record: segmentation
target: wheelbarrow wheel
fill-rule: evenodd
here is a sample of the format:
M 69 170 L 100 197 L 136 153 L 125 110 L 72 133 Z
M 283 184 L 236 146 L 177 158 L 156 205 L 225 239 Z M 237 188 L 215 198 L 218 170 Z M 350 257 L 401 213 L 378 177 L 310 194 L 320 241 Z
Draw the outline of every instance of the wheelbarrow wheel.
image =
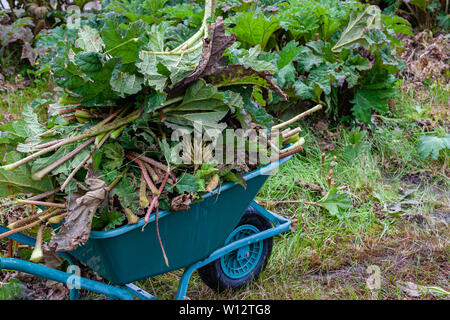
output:
M 244 287 L 259 276 L 261 272 L 265 267 L 271 254 L 273 242 L 273 237 L 265 239 L 235 250 L 197 270 L 203 282 L 212 289 L 218 292 L 222 292 L 228 290 L 236 291 Z M 254 209 L 249 207 L 237 226 L 227 239 L 225 244 L 227 244 L 263 231 L 272 227 L 271 223 Z

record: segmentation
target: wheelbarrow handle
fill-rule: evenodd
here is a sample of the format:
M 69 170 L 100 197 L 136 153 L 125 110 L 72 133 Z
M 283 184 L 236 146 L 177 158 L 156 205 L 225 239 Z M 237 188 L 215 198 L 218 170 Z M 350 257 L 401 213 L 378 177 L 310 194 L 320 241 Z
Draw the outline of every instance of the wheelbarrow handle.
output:
M 6 258 L 0 257 L 0 270 L 5 269 L 15 270 L 62 283 L 67 284 L 72 281 L 73 277 L 77 277 L 76 281 L 79 281 L 79 289 L 83 288 L 84 289 L 100 293 L 112 297 L 124 300 L 134 300 L 133 296 L 126 290 L 82 277 L 34 263 L 14 258 Z

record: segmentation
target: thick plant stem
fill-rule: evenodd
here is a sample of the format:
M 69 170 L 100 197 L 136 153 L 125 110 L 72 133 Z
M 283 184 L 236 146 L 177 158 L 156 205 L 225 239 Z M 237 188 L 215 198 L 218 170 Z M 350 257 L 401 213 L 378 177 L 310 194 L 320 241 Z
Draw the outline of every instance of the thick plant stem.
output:
M 41 224 L 38 231 L 36 239 L 35 247 L 31 255 L 30 260 L 31 261 L 35 263 L 36 263 L 43 259 L 42 242 L 44 229 L 45 225 L 43 224 Z
M 144 162 L 144 165 L 148 172 L 151 178 L 154 183 L 158 183 L 161 179 L 160 178 L 153 168 L 153 167 L 150 166 L 150 164 Z
M 185 42 L 173 50 L 171 51 L 174 52 L 179 52 L 187 49 L 198 41 L 203 38 L 206 38 L 208 35 L 208 25 L 207 21 L 208 19 L 213 17 L 216 7 L 217 0 L 206 0 L 205 3 L 205 11 L 201 27 L 200 28 L 194 35 Z
M 281 150 L 281 154 L 287 153 L 300 147 L 305 143 L 305 140 L 302 136 L 296 143 L 289 147 Z
M 103 120 L 98 123 L 91 128 L 92 129 L 99 128 L 103 126 L 108 123 L 120 114 L 125 110 L 125 107 L 124 107 L 122 108 L 121 108 L 107 117 Z
M 294 154 L 302 151 L 303 149 L 304 148 L 300 147 L 296 149 L 279 155 L 278 157 L 271 158 L 270 161 L 271 162 L 277 161 L 281 159 Z
M 144 164 L 141 160 L 142 159 L 137 158 L 132 155 L 127 155 L 127 158 L 137 163 L 140 168 L 145 181 L 147 184 L 147 185 L 154 195 L 160 194 L 157 188 L 152 181 Z
M 161 238 L 159 228 L 159 207 L 157 207 L 156 210 L 155 216 L 156 230 L 158 239 L 161 249 L 165 262 L 166 266 L 169 267 L 169 262 L 166 254 L 164 248 Z
M 66 208 L 66 205 L 61 203 L 57 203 L 40 201 L 22 200 L 20 199 L 16 201 L 19 203 L 25 204 L 29 204 L 40 205 L 44 206 L 62 208 Z
M 294 135 L 295 134 L 301 132 L 301 128 L 299 127 L 296 128 L 291 130 L 290 130 L 285 133 L 282 132 L 282 139 L 286 139 L 287 138 Z
M 2 239 L 10 236 L 16 233 L 25 231 L 34 227 L 42 223 L 42 221 L 40 220 L 36 220 L 38 221 L 35 221 L 30 224 L 5 232 L 1 234 L 0 235 L 0 239 Z
M 159 194 L 154 197 L 153 198 L 151 203 L 144 218 L 145 224 L 142 228 L 143 231 L 145 227 L 148 223 L 150 215 L 152 212 L 163 190 L 169 176 L 169 170 L 167 170 L 164 179 L 161 184 L 159 190 Z
M 0 239 L 2 239 L 11 236 L 11 235 L 16 233 L 25 231 L 34 227 L 42 223 L 49 218 L 50 218 L 56 215 L 60 214 L 60 212 L 54 211 L 42 217 L 40 217 L 35 221 L 29 224 L 22 226 L 0 234 Z
M 27 200 L 35 201 L 36 200 L 40 200 L 50 196 L 54 194 L 59 191 L 59 188 L 55 188 L 55 189 L 39 194 L 29 198 Z
M 163 190 L 169 176 L 169 170 L 167 170 L 166 174 L 163 181 L 162 182 L 159 189 L 159 194 L 155 196 L 152 200 L 151 204 L 144 218 L 145 223 L 143 227 L 142 228 L 142 232 L 149 221 L 149 217 L 155 206 L 156 206 L 155 218 L 156 230 L 158 239 L 164 258 L 167 267 L 168 266 L 169 266 L 168 258 L 167 258 L 162 242 L 159 231 L 159 207 L 157 204 L 159 197 Z
M 110 131 L 129 123 L 137 119 L 143 112 L 144 108 L 143 108 L 132 113 L 126 117 L 118 120 L 109 124 L 95 128 L 90 128 L 84 133 L 80 135 L 68 138 L 56 144 L 37 152 L 14 163 L 0 167 L 5 170 L 12 170 L 30 161 L 35 159 L 44 154 L 57 149 L 62 146 L 81 140 L 95 136 L 102 133 Z
M 93 137 L 82 144 L 66 155 L 54 162 L 48 166 L 40 170 L 32 175 L 32 179 L 35 180 L 40 180 L 46 175 L 53 170 L 65 162 L 73 157 L 86 147 L 91 144 L 95 141 L 95 137 Z
M 57 209 L 52 207 L 49 209 L 45 210 L 41 212 L 27 217 L 12 223 L 7 226 L 10 229 L 15 229 L 23 226 L 35 221 L 41 217 L 44 217 L 54 212 L 64 212 L 64 209 Z
M 33 147 L 32 148 L 33 152 L 35 150 L 46 148 L 50 146 L 54 145 L 64 140 L 62 139 L 58 139 L 60 140 L 56 140 L 45 143 L 38 145 L 37 145 Z
M 134 159 L 138 159 L 148 163 L 158 168 L 164 170 L 162 171 L 167 171 L 168 169 L 169 168 L 165 165 L 155 160 L 142 155 L 140 155 L 134 152 L 131 152 L 130 154 L 133 158 Z
M 322 107 L 323 106 L 319 104 L 314 107 L 300 114 L 285 122 L 279 124 L 272 127 L 272 130 L 278 130 L 287 126 L 295 122 L 308 115 L 321 109 Z
M 139 191 L 139 203 L 142 208 L 147 208 L 150 204 L 149 200 L 148 200 L 146 192 L 147 186 L 145 179 L 143 174 L 141 174 L 140 188 Z
M 75 175 L 83 166 L 92 156 L 94 152 L 98 150 L 110 136 L 111 132 L 108 132 L 102 139 L 99 144 L 94 147 L 87 156 L 83 159 L 81 163 L 77 165 L 77 166 L 70 174 L 64 182 L 60 189 L 62 192 L 70 181 Z

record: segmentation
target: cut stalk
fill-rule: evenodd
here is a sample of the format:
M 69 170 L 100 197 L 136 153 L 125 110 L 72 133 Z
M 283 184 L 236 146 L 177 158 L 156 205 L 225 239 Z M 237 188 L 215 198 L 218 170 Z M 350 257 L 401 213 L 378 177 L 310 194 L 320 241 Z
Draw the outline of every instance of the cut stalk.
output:
M 60 139 L 56 140 L 45 143 L 38 145 L 32 147 L 32 150 L 34 150 L 46 148 L 50 146 L 54 145 L 64 140 L 65 139 Z
M 143 163 L 149 174 L 151 178 L 154 183 L 158 183 L 161 180 L 159 175 L 156 172 L 148 163 L 145 162 Z
M 10 230 L 1 234 L 0 235 L 0 239 L 2 239 L 10 236 L 14 234 L 19 232 L 23 232 L 36 226 L 42 223 L 43 223 L 43 221 L 49 218 L 58 214 L 55 210 L 54 212 L 50 213 L 43 217 L 38 218 L 37 220 L 29 224 Z
M 43 199 L 52 195 L 59 191 L 59 188 L 55 188 L 55 189 L 39 194 L 29 198 L 26 200 L 32 200 L 30 201 L 37 200 Z
M 81 140 L 95 136 L 99 134 L 113 130 L 135 120 L 143 113 L 144 109 L 142 108 L 132 113 L 126 117 L 118 120 L 112 123 L 94 129 L 94 127 L 89 129 L 84 133 L 80 135 L 68 138 L 56 144 L 35 153 L 16 162 L 0 167 L 5 170 L 12 170 L 30 161 L 35 159 L 44 154 L 57 149 L 62 146 Z
M 143 208 L 147 208 L 150 204 L 149 200 L 148 200 L 146 192 L 147 186 L 145 179 L 143 174 L 141 174 L 140 188 L 139 191 L 139 202 L 141 207 Z
M 80 145 L 72 151 L 48 166 L 42 169 L 35 173 L 31 176 L 33 180 L 40 180 L 46 175 L 53 170 L 65 162 L 73 157 L 89 145 L 93 143 L 95 141 L 95 137 L 93 137 Z
M 303 151 L 303 148 L 301 147 L 298 148 L 290 151 L 279 155 L 278 157 L 274 157 L 270 159 L 270 162 L 272 162 L 280 160 L 286 157 L 302 151 Z
M 129 208 L 124 208 L 124 209 L 128 224 L 134 224 L 138 223 L 139 219 Z
M 98 128 L 103 126 L 108 123 L 117 116 L 123 111 L 125 110 L 125 108 L 121 108 L 115 112 L 114 113 L 110 115 L 106 118 L 95 125 L 90 129 L 93 129 Z
M 159 190 L 159 194 L 158 194 L 154 197 L 153 198 L 151 203 L 144 218 L 145 224 L 142 228 L 143 231 L 144 229 L 147 224 L 149 220 L 149 217 L 153 210 L 157 202 L 159 197 L 163 191 L 166 183 L 169 176 L 169 169 L 168 171 L 167 169 L 166 174 L 160 186 Z
M 296 143 L 289 147 L 281 150 L 281 154 L 283 154 L 291 151 L 296 149 L 300 147 L 305 143 L 305 140 L 302 136 Z
M 67 213 L 65 213 L 63 214 L 51 217 L 47 220 L 48 223 L 53 224 L 57 224 L 62 222 L 67 215 Z
M 274 130 L 278 130 L 287 126 L 295 122 L 308 115 L 321 109 L 322 109 L 322 105 L 319 104 L 314 107 L 298 115 L 287 121 L 274 126 L 270 129 Z
M 42 260 L 43 258 L 42 244 L 43 234 L 44 229 L 45 225 L 43 224 L 41 224 L 38 230 L 37 236 L 36 238 L 35 247 L 31 255 L 30 260 L 31 261 L 35 263 L 36 263 Z
M 282 138 L 285 139 L 297 133 L 300 133 L 301 132 L 301 128 L 299 127 L 296 128 L 291 130 L 289 128 L 288 131 L 285 133 L 283 133 L 284 131 L 282 133 Z
M 11 229 L 15 229 L 23 226 L 35 221 L 41 217 L 44 217 L 49 214 L 57 211 L 60 212 L 64 212 L 64 209 L 57 209 L 52 207 L 48 209 L 36 214 L 27 217 L 12 223 L 7 226 L 7 228 Z
M 168 172 L 168 167 L 165 165 L 155 160 L 142 155 L 140 155 L 134 152 L 130 152 L 130 154 L 133 158 L 134 159 L 138 159 L 148 163 L 166 172 L 167 170 Z
M 20 200 L 17 200 L 18 203 L 27 204 L 41 205 L 44 206 L 62 208 L 66 208 L 66 205 L 61 203 L 57 203 L 40 201 L 24 200 L 18 199 Z
M 111 132 L 108 132 L 103 138 L 90 152 L 82 161 L 71 173 L 64 182 L 60 189 L 62 191 L 64 191 L 65 188 L 70 181 L 75 175 L 84 165 L 92 156 L 94 152 L 98 150 L 104 143 L 108 138 Z
M 154 195 L 158 195 L 159 193 L 158 189 L 156 187 L 149 176 L 146 168 L 141 160 L 130 155 L 127 155 L 127 158 L 137 163 L 140 168 L 145 181 L 147 184 L 147 185 Z
M 155 216 L 156 230 L 158 239 L 161 249 L 165 262 L 165 263 L 167 267 L 169 266 L 169 262 L 163 246 L 162 241 L 160 236 L 159 227 L 159 207 L 157 207 L 156 210 Z
M 55 131 L 56 130 L 53 129 L 49 130 L 43 133 L 37 135 L 37 137 L 43 137 L 51 134 L 55 132 Z

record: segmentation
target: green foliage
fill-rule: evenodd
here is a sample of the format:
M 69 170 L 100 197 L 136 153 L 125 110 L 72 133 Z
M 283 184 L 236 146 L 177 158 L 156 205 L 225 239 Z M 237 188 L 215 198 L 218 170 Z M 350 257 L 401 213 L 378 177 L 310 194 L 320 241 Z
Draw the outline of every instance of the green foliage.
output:
M 0 72 L 5 75 L 9 74 L 12 75 L 20 66 L 21 60 L 27 59 L 29 65 L 34 65 L 39 51 L 32 46 L 34 37 L 32 32 L 33 22 L 31 18 L 21 18 L 9 24 L 0 24 Z M 7 69 L 7 67 L 12 67 L 12 71 Z
M 335 216 L 341 219 L 345 217 L 345 212 L 349 209 L 353 207 L 353 204 L 346 194 L 338 192 L 337 188 L 334 185 L 332 188 L 323 199 L 318 202 L 323 208 L 325 208 L 330 215 Z
M 396 92 L 395 74 L 404 67 L 396 56 L 396 49 L 400 44 L 395 37 L 396 33 L 411 34 L 408 22 L 400 17 L 383 15 L 377 6 L 363 5 L 359 3 L 330 0 L 310 0 L 308 1 L 290 1 L 279 8 L 280 24 L 285 32 L 282 36 L 292 40 L 284 43 L 280 50 L 267 50 L 266 59 L 279 67 L 276 73 L 277 83 L 290 95 L 290 103 L 294 104 L 293 100 L 305 101 L 309 100 L 326 105 L 326 113 L 336 119 L 351 113 L 356 120 L 367 123 L 371 123 L 371 112 L 385 113 L 387 109 L 387 102 Z M 286 110 L 277 98 L 270 103 L 270 109 L 277 114 Z M 274 39 L 278 43 L 282 40 Z
M 438 159 L 441 150 L 446 150 L 450 149 L 450 134 L 447 134 L 441 137 L 440 136 L 428 135 L 419 137 L 418 142 L 418 146 L 417 151 L 422 158 L 423 159 L 430 157 L 434 160 Z
M 7 283 L 2 283 L 0 286 L 0 300 L 9 300 L 26 299 L 26 286 L 19 280 L 15 278 L 11 278 Z
M 266 16 L 261 12 L 254 13 L 252 12 L 240 12 L 226 20 L 229 28 L 229 32 L 235 34 L 237 38 L 245 47 L 249 48 L 258 45 L 263 51 L 266 47 L 266 46 L 274 32 L 280 28 L 279 20 L 279 16 L 276 15 Z
M 180 179 L 175 188 L 176 188 L 177 192 L 181 193 L 188 192 L 196 192 L 199 188 L 199 179 L 198 179 L 192 175 L 185 173 Z
M 427 29 L 433 32 L 444 31 L 448 31 L 450 26 L 449 10 L 448 1 L 444 0 L 413 0 L 409 1 L 397 0 L 391 0 L 389 1 L 383 1 L 389 5 L 383 10 L 387 14 L 396 14 L 408 20 L 412 24 L 414 28 L 421 30 Z
M 94 216 L 93 220 L 92 221 L 92 229 L 95 230 L 100 230 L 105 231 L 113 229 L 122 224 L 126 217 L 122 214 L 113 210 L 108 210 L 110 209 L 106 208 L 97 216 Z
M 104 157 L 102 164 L 103 169 L 108 170 L 114 170 L 120 168 L 123 162 L 125 154 L 123 147 L 117 142 L 111 142 L 113 143 L 108 143 L 102 148 Z

